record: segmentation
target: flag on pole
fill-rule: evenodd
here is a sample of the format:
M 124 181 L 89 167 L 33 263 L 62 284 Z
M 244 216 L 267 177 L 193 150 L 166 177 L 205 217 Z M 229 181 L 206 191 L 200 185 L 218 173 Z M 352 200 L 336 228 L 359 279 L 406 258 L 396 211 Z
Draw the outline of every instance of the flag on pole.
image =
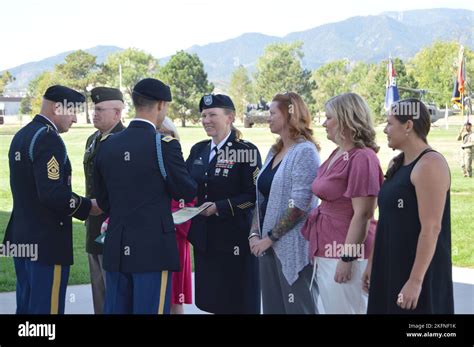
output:
M 392 58 L 389 58 L 388 62 L 387 71 L 387 80 L 385 100 L 385 109 L 386 111 L 390 109 L 391 104 L 399 100 L 400 99 L 398 90 L 396 82 L 396 73 L 393 62 Z
M 458 69 L 457 74 L 455 78 L 453 92 L 451 101 L 458 106 L 463 110 L 463 96 L 465 87 L 465 83 L 466 77 L 465 72 L 464 49 L 461 45 L 458 58 Z

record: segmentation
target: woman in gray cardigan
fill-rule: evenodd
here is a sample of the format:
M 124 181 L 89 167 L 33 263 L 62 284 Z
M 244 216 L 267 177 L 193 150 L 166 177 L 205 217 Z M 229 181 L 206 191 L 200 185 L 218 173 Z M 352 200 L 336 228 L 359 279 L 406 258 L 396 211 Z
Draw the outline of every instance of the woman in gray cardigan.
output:
M 317 302 L 318 292 L 317 285 L 312 284 L 312 267 L 309 263 L 308 250 L 308 243 L 303 237 L 300 231 L 308 214 L 318 203 L 310 188 L 320 164 L 319 148 L 312 136 L 311 117 L 306 105 L 298 94 L 290 92 L 283 94 L 278 94 L 274 97 L 270 106 L 270 116 L 269 123 L 271 132 L 280 135 L 275 145 L 271 148 L 264 165 L 257 179 L 257 206 L 255 210 L 249 240 L 252 253 L 259 258 L 260 279 L 262 291 L 263 314 L 317 314 Z

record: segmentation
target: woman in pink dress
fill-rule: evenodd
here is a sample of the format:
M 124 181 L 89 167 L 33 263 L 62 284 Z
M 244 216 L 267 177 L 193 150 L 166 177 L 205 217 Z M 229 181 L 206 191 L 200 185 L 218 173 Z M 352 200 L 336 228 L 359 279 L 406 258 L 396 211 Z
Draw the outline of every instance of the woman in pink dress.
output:
M 362 275 L 373 244 L 376 224 L 373 215 L 376 205 L 376 201 L 383 179 L 383 174 L 376 154 L 378 147 L 375 142 L 376 134 L 372 124 L 369 108 L 361 97 L 353 93 L 346 93 L 330 99 L 326 104 L 326 120 L 323 125 L 326 129 L 328 139 L 339 145 L 320 167 L 316 178 L 312 184 L 312 192 L 321 199 L 321 204 L 311 212 L 302 230 L 304 237 L 310 241 L 310 257 L 313 258 L 314 272 L 325 313 L 337 314 L 348 313 L 366 314 L 367 305 L 367 295 L 362 289 Z

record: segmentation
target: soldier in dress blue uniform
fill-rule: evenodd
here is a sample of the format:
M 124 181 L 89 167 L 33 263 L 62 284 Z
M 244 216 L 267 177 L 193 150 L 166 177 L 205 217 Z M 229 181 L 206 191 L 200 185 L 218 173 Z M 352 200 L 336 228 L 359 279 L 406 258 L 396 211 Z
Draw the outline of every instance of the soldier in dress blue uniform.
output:
M 186 163 L 189 171 L 198 184 L 198 206 L 205 204 L 210 206 L 199 215 L 193 219 L 188 237 L 194 247 L 195 263 L 195 291 L 196 305 L 202 310 L 219 314 L 258 314 L 260 310 L 260 297 L 257 259 L 251 254 L 247 239 L 251 224 L 252 214 L 256 199 L 255 180 L 261 166 L 261 159 L 257 147 L 250 142 L 242 140 L 240 132 L 233 126 L 235 108 L 231 99 L 225 95 L 206 95 L 201 99 L 199 107 L 202 117 L 202 123 L 207 135 L 213 138 L 195 144 Z
M 94 107 L 93 123 L 97 131 L 90 135 L 86 142 L 84 158 L 84 168 L 86 188 L 86 197 L 91 198 L 95 198 L 95 194 L 93 182 L 95 156 L 102 143 L 106 140 L 109 135 L 122 131 L 125 128 L 121 121 L 121 117 L 124 106 L 122 93 L 119 89 L 104 87 L 97 87 L 91 90 L 91 97 Z M 104 214 L 99 216 L 90 216 L 86 221 L 86 251 L 88 254 L 94 311 L 97 315 L 103 313 L 105 298 L 105 272 L 103 269 L 103 246 L 95 241 L 100 234 L 102 224 L 108 216 Z
M 170 88 L 159 80 L 148 78 L 139 82 L 133 89 L 132 97 L 136 112 L 136 116 L 124 131 L 110 136 L 101 146 L 96 156 L 94 182 L 98 204 L 110 217 L 104 245 L 103 264 L 106 271 L 105 313 L 124 314 L 134 313 L 147 314 L 161 314 L 170 312 L 171 286 L 171 272 L 180 270 L 174 223 L 171 213 L 171 199 L 190 201 L 196 196 L 196 184 L 189 176 L 182 154 L 179 142 L 171 136 L 162 137 L 157 131 L 164 119 L 171 97 Z
M 80 196 L 72 192 L 71 181 L 72 170 L 65 146 L 59 134 L 67 131 L 76 120 L 76 107 L 86 101 L 83 95 L 69 88 L 57 85 L 48 88 L 43 98 L 41 113 L 15 135 L 12 141 L 9 153 L 10 183 L 13 196 L 13 210 L 5 234 L 4 245 L 37 245 L 37 256 L 23 255 L 14 259 L 17 282 L 16 294 L 18 314 L 53 314 L 64 313 L 65 297 L 70 267 L 73 263 L 72 217 L 85 220 L 90 213 L 96 215 L 101 213 L 94 201 Z

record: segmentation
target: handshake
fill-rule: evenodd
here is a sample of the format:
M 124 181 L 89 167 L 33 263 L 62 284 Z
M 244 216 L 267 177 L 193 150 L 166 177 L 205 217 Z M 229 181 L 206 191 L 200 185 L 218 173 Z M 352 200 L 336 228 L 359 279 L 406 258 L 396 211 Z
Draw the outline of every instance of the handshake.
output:
M 103 212 L 98 205 L 96 199 L 91 199 L 92 206 L 91 207 L 89 214 L 93 216 L 98 216 L 102 214 L 103 214 Z

